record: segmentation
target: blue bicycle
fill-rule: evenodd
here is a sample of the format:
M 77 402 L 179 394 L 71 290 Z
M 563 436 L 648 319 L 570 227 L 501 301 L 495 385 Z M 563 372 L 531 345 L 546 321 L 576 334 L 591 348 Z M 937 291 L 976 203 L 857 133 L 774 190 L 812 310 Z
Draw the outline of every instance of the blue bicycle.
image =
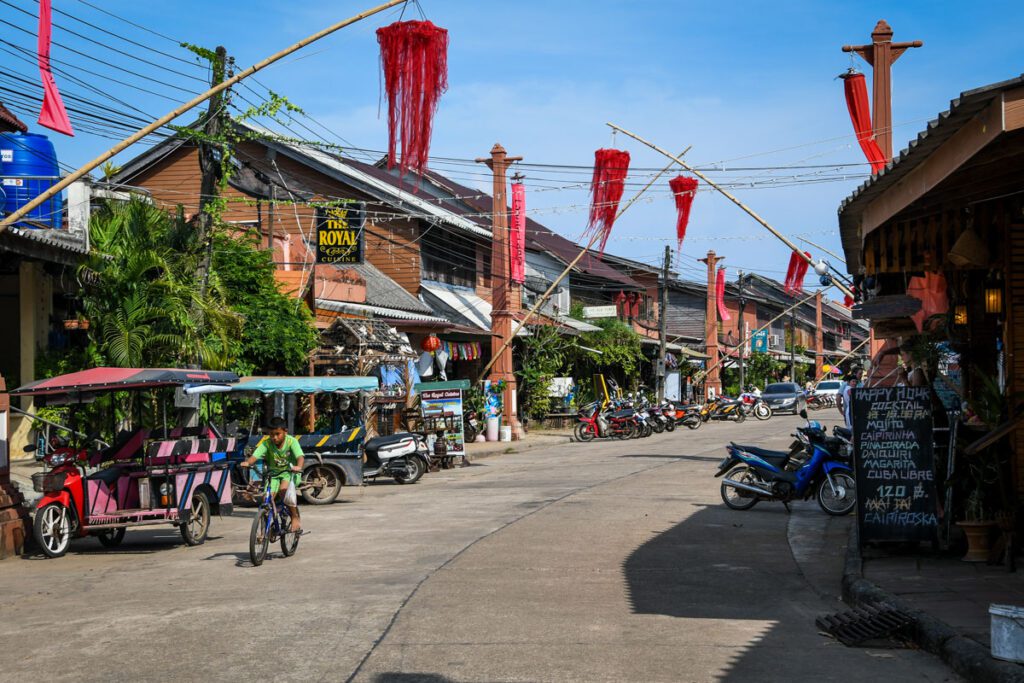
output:
M 266 558 L 270 543 L 279 540 L 284 557 L 292 556 L 296 551 L 301 533 L 291 531 L 291 515 L 284 503 L 276 500 L 270 489 L 270 477 L 265 467 L 257 488 L 250 484 L 243 493 L 258 500 L 258 509 L 251 528 L 249 548 L 251 560 L 254 566 L 260 566 Z

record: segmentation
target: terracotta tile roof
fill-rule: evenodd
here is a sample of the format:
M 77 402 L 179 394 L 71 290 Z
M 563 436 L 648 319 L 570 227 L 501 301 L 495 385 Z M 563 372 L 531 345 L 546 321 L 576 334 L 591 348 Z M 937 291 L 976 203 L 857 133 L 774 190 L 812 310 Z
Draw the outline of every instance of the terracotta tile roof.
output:
M 21 121 L 8 109 L 0 102 L 0 132 L 17 132 L 26 133 L 28 129 L 27 125 Z

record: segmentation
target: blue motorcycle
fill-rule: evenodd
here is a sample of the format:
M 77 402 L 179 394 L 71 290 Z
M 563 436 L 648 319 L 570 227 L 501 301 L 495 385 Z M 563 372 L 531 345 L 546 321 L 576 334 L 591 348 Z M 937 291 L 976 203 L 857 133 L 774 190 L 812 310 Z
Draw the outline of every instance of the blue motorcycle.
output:
M 720 464 L 716 477 L 726 475 L 721 484 L 721 498 L 730 509 L 748 510 L 762 500 L 779 500 L 789 509 L 788 503 L 793 500 L 806 500 L 815 495 L 822 510 L 829 514 L 838 516 L 850 513 L 856 505 L 856 496 L 854 475 L 848 459 L 848 451 L 844 439 L 828 436 L 819 423 L 809 421 L 807 426 L 797 429 L 810 458 L 798 469 L 787 469 L 794 452 L 776 451 L 732 443 L 727 447 L 729 454 Z M 806 411 L 801 411 L 800 415 L 806 419 Z

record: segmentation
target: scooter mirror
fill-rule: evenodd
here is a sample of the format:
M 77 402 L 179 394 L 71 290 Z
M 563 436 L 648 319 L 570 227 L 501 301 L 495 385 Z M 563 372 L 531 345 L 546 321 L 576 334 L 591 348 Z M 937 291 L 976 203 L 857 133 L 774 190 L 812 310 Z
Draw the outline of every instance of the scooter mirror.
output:
M 799 414 L 802 418 L 806 420 L 808 418 L 808 414 L 806 410 L 807 409 L 802 409 Z
M 29 452 L 33 452 L 37 449 L 37 445 L 34 443 L 32 443 L 27 445 L 23 448 L 24 452 L 28 453 Z

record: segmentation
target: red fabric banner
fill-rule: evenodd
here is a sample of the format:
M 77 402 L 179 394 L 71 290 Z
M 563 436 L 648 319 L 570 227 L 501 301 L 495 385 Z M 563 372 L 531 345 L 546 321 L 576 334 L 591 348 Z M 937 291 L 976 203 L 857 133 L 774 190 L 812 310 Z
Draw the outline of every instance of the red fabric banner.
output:
M 731 315 L 725 305 L 724 299 L 726 283 L 726 273 L 724 267 L 720 267 L 717 272 L 716 279 L 716 300 L 719 319 L 723 321 L 727 321 L 731 319 Z
M 692 205 L 699 182 L 694 178 L 679 175 L 672 179 L 669 184 L 673 194 L 677 211 L 677 223 L 676 227 L 677 237 L 677 249 L 681 249 L 682 244 L 684 239 Z
M 69 136 L 74 136 L 73 130 L 57 87 L 51 70 L 50 59 L 51 35 L 52 31 L 51 18 L 51 0 L 40 0 L 39 9 L 38 50 L 38 61 L 44 93 L 38 124 Z
M 428 21 L 400 21 L 376 30 L 380 49 L 385 91 L 388 102 L 388 167 L 400 166 L 402 174 L 412 170 L 421 175 L 426 171 L 434 118 L 441 94 L 447 90 L 447 66 L 448 32 Z M 396 161 L 399 137 L 401 146 L 401 157 Z
M 591 190 L 592 196 L 587 234 L 592 235 L 596 232 L 598 236 L 599 252 L 603 254 L 618 211 L 618 207 L 624 190 L 624 184 L 628 171 L 630 156 L 628 152 L 614 149 L 598 149 L 595 153 L 595 159 Z
M 510 276 L 512 281 L 521 284 L 525 281 L 525 240 L 526 224 L 525 189 L 522 183 L 512 183 L 512 210 L 509 230 Z
M 845 96 L 852 124 L 857 135 L 857 139 L 874 173 L 884 168 L 887 162 L 884 154 L 875 140 L 871 119 L 869 102 L 864 75 L 856 72 L 850 72 L 843 75 Z
M 794 251 L 791 256 L 784 285 L 784 289 L 787 294 L 794 295 L 799 292 L 803 292 L 803 282 L 809 266 L 808 259 L 812 256 L 807 252 L 803 252 L 807 259 L 801 258 L 800 254 Z

